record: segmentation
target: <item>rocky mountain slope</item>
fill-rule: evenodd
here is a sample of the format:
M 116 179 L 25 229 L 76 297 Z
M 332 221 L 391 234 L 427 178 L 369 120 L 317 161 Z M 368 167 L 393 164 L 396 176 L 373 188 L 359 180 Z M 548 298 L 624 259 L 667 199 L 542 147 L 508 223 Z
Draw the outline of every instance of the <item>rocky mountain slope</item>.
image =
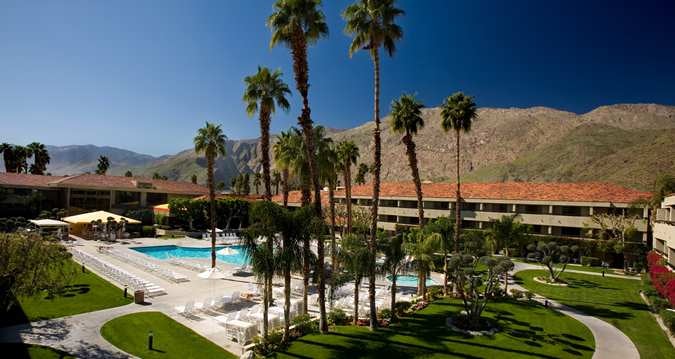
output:
M 471 132 L 461 135 L 461 167 L 465 179 L 471 181 L 609 181 L 641 189 L 650 189 L 656 177 L 663 173 L 675 174 L 675 107 L 650 104 L 622 104 L 602 107 L 581 115 L 544 107 L 521 108 L 480 108 Z M 107 147 L 85 146 L 50 147 L 52 161 L 48 170 L 54 174 L 75 173 L 94 170 L 98 156 L 104 154 L 111 158 L 111 174 L 122 174 L 129 168 L 136 175 L 151 175 L 156 172 L 173 179 L 189 180 L 196 173 L 200 182 L 205 182 L 205 160 L 190 150 L 159 158 Z M 422 179 L 435 181 L 452 180 L 455 175 L 455 147 L 454 134 L 442 131 L 440 125 L 440 108 L 424 109 L 425 126 L 415 138 Z M 259 171 L 258 154 L 260 150 L 256 139 L 231 141 L 227 143 L 227 156 L 216 162 L 216 180 L 229 184 L 232 177 L 239 173 Z M 405 180 L 411 177 L 400 135 L 390 132 L 389 117 L 383 119 L 383 180 Z M 360 162 L 372 163 L 372 122 L 342 131 L 330 130 L 329 134 L 337 141 L 347 139 L 354 140 L 361 150 Z

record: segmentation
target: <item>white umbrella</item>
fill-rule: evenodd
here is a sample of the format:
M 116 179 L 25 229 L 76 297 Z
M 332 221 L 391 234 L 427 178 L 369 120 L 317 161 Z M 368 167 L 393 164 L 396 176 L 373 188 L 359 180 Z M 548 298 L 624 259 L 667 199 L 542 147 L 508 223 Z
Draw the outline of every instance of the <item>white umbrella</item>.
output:
M 217 251 L 216 253 L 222 255 L 235 255 L 239 253 L 237 250 L 227 247 L 226 247 Z
M 223 279 L 226 275 L 216 267 L 213 267 L 203 272 L 198 274 L 198 277 L 206 279 Z

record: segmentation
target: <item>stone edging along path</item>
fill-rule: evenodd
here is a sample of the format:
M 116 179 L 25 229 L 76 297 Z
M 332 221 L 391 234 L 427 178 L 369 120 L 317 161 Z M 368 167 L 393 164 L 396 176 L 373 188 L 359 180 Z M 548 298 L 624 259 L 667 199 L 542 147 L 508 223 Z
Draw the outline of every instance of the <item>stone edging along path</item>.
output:
M 548 300 L 549 306 L 577 320 L 589 328 L 593 335 L 595 342 L 595 351 L 593 355 L 593 359 L 618 358 L 625 359 L 640 358 L 639 352 L 633 342 L 622 332 L 610 324 L 598 318 L 586 314 L 573 308 L 564 305 L 541 296 L 537 296 L 534 300 L 543 303 Z M 520 271 L 533 269 L 537 270 L 542 268 L 538 266 L 522 263 L 515 263 L 514 274 Z M 509 286 L 521 290 L 528 290 L 523 287 L 514 283 Z

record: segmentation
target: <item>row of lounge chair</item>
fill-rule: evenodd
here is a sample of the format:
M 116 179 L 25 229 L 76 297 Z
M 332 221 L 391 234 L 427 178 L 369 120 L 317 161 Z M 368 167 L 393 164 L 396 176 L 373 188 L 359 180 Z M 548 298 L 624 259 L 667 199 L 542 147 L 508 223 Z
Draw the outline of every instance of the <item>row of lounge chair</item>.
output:
M 95 268 L 98 272 L 111 279 L 134 290 L 142 290 L 147 297 L 152 297 L 167 294 L 165 289 L 151 282 L 126 271 L 97 257 L 76 248 L 70 248 L 70 250 L 76 260 L 85 265 Z
M 180 273 L 165 268 L 155 263 L 150 262 L 145 259 L 129 253 L 125 253 L 110 247 L 102 249 L 102 253 L 108 254 L 117 259 L 137 266 L 145 271 L 176 283 L 186 282 L 190 281 L 188 277 Z

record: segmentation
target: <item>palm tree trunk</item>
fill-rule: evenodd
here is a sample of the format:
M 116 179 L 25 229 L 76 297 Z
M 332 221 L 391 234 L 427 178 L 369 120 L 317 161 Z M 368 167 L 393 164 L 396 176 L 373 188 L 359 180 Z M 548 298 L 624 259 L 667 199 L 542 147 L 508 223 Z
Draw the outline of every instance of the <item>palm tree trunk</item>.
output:
M 456 132 L 456 201 L 455 218 L 454 249 L 454 253 L 456 256 L 459 252 L 459 246 L 461 223 L 461 202 L 460 179 L 460 132 L 458 129 Z
M 328 191 L 329 201 L 330 218 L 331 226 L 330 230 L 331 240 L 331 272 L 330 301 L 330 307 L 332 310 L 333 304 L 334 293 L 335 287 L 335 281 L 337 270 L 337 256 L 336 235 L 335 231 L 336 225 L 335 208 L 335 204 L 334 191 L 335 185 L 334 181 L 329 181 L 329 193 Z
M 289 263 L 284 263 L 284 322 L 283 341 L 286 342 L 291 338 L 289 338 L 290 314 L 291 285 L 291 272 Z M 289 245 L 287 241 L 284 245 L 287 249 Z
M 268 324 L 269 326 L 268 319 L 269 302 L 270 298 L 267 290 L 268 278 L 269 274 L 267 272 L 263 281 L 264 282 L 263 297 L 263 339 L 265 343 L 267 341 L 268 333 Z
M 306 206 L 310 205 L 311 201 L 310 179 L 308 177 L 306 173 L 302 173 L 300 177 L 301 177 L 301 200 L 302 206 Z
M 424 227 L 424 219 L 423 198 L 422 187 L 418 169 L 418 165 L 416 155 L 415 147 L 416 147 L 411 135 L 412 134 L 406 133 L 406 135 L 402 138 L 402 142 L 406 145 L 406 150 L 413 179 L 415 186 L 416 193 L 417 197 L 418 215 L 418 219 L 420 227 Z
M 214 158 L 210 156 L 207 159 L 207 176 L 209 190 L 210 212 L 211 239 L 211 267 L 214 268 L 216 267 L 216 252 L 215 248 L 216 244 L 216 235 L 215 196 L 214 175 L 213 166 Z
M 288 208 L 289 187 L 289 172 L 288 168 L 284 168 L 282 171 L 282 182 L 283 200 L 283 204 L 284 208 Z
M 351 189 L 351 175 L 350 170 L 351 164 L 347 163 L 345 166 L 343 173 L 345 186 L 346 208 L 347 212 L 347 234 L 351 233 L 352 229 L 352 212 Z
M 303 314 L 308 314 L 308 299 L 309 283 L 310 265 L 309 261 L 310 255 L 310 238 L 308 237 L 303 240 Z
M 443 292 L 446 297 L 448 293 L 448 269 L 447 252 L 446 245 L 444 245 L 444 252 L 443 250 L 444 257 L 443 255 L 444 261 L 444 265 L 443 269 L 444 271 L 444 275 Z
M 396 286 L 397 274 L 396 272 L 392 273 L 392 274 L 391 295 L 390 309 L 391 311 L 391 320 L 392 322 L 396 321 L 395 307 L 396 301 L 396 292 L 397 288 Z
M 374 67 L 374 117 L 375 127 L 373 132 L 374 144 L 374 163 L 373 180 L 372 217 L 371 222 L 370 239 L 368 244 L 370 257 L 369 270 L 369 295 L 370 317 L 370 329 L 375 330 L 377 326 L 377 315 L 375 301 L 375 266 L 378 212 L 380 189 L 381 157 L 381 140 L 380 125 L 379 102 L 380 88 L 379 65 L 379 57 L 378 48 L 376 47 L 371 50 Z
M 328 333 L 328 327 L 326 311 L 325 284 L 325 271 L 324 264 L 325 260 L 324 239 L 321 233 L 317 233 L 317 243 L 318 261 L 317 265 L 318 287 L 318 297 L 320 317 L 319 324 L 319 329 L 321 333 Z
M 359 290 L 361 282 L 361 279 L 359 279 L 355 281 L 354 297 L 354 304 L 353 321 L 353 325 L 357 326 L 358 322 L 359 304 Z
M 424 301 L 426 298 L 426 285 L 427 273 L 426 269 L 419 271 L 419 289 L 418 296 L 421 296 Z

